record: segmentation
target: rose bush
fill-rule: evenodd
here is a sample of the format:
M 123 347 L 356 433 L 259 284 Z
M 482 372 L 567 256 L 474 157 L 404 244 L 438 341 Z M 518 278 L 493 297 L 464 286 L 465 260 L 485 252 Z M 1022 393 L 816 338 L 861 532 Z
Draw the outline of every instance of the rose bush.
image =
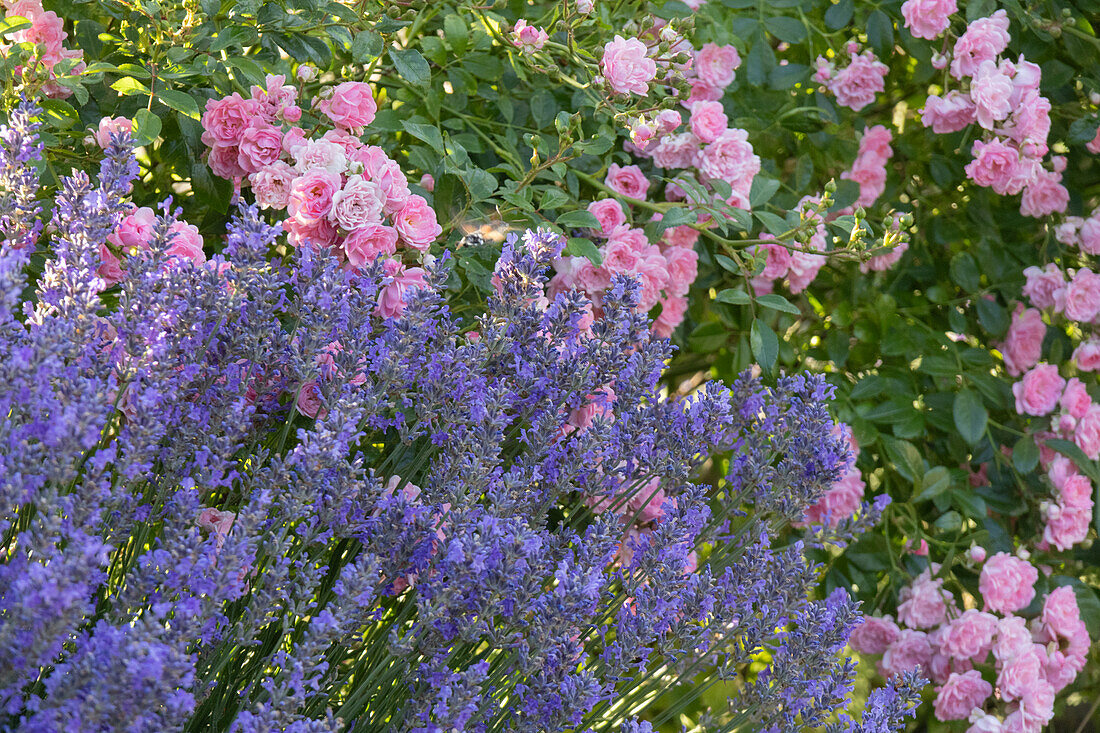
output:
M 1063 672 L 1079 630 L 1049 631 L 1044 603 L 1068 607 L 1068 588 L 1090 639 L 1100 638 L 1100 548 L 1095 544 L 1100 473 L 1100 337 L 1094 336 L 1100 293 L 1093 256 L 1100 252 L 1100 75 L 1100 45 L 1088 3 L 910 0 L 871 4 L 851 0 L 552 2 L 318 2 L 52 3 L 7 2 L 1 62 L 9 106 L 19 94 L 38 95 L 46 114 L 44 180 L 56 183 L 69 167 L 91 167 L 115 130 L 131 130 L 140 148 L 130 210 L 101 248 L 100 274 L 109 285 L 126 278 L 127 260 L 149 247 L 153 207 L 168 194 L 182 210 L 170 253 L 198 264 L 221 252 L 224 227 L 235 200 L 257 203 L 290 233 L 280 255 L 304 246 L 330 249 L 353 271 L 385 258 L 386 286 L 375 307 L 396 317 L 439 255 L 454 256 L 444 291 L 455 312 L 475 311 L 498 290 L 492 271 L 505 227 L 554 226 L 569 238 L 546 291 L 552 296 L 578 290 L 590 300 L 584 319 L 597 319 L 616 275 L 634 276 L 654 331 L 679 346 L 662 378 L 669 391 L 690 391 L 704 376 L 731 380 L 744 369 L 823 372 L 839 392 L 835 411 L 858 462 L 795 522 L 811 537 L 844 538 L 844 550 L 820 551 L 822 596 L 844 587 L 878 617 L 867 653 L 881 654 L 884 672 L 922 666 L 934 682 L 918 723 L 936 729 L 978 700 L 977 730 L 1027 729 L 1038 721 L 1010 695 L 981 695 L 1005 670 L 964 652 L 947 630 L 979 637 L 973 611 L 1004 614 L 1011 633 L 1030 634 L 1053 690 L 1049 714 L 1075 719 L 1100 695 L 1096 653 L 1072 675 Z M 1027 604 L 984 606 L 983 572 L 992 558 L 1012 558 L 1037 572 Z M 720 686 L 674 707 L 693 721 L 725 693 Z M 297 399 L 304 414 L 320 414 L 315 384 Z M 977 666 L 944 674 L 939 657 Z

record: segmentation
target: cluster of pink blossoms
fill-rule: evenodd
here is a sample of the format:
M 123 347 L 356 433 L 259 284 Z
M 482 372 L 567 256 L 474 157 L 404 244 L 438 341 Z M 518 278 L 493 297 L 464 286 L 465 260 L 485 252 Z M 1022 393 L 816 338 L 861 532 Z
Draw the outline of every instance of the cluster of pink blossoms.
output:
M 52 11 L 45 11 L 40 0 L 2 0 L 7 16 L 24 17 L 31 22 L 31 27 L 12 33 L 10 37 L 12 43 L 28 43 L 36 45 L 40 51 L 34 56 L 34 64 L 41 67 L 47 75 L 47 81 L 42 87 L 42 93 L 51 98 L 66 98 L 73 94 L 71 90 L 55 81 L 54 67 L 64 59 L 78 60 L 70 73 L 79 74 L 85 67 L 83 60 L 83 51 L 78 49 L 66 49 L 63 45 L 68 36 L 63 27 L 65 21 Z M 9 44 L 0 43 L 0 50 L 6 54 Z M 22 70 L 17 70 L 15 74 L 20 75 Z
M 873 51 L 868 49 L 861 52 L 858 43 L 850 42 L 846 48 L 850 62 L 838 72 L 836 63 L 820 56 L 815 61 L 816 70 L 813 79 L 822 84 L 836 97 L 837 103 L 854 111 L 858 111 L 874 101 L 875 95 L 884 91 L 885 87 L 884 79 L 890 69 L 878 60 Z
M 850 645 L 861 654 L 882 654 L 877 668 L 886 677 L 919 667 L 937 685 L 934 712 L 939 721 L 969 720 L 972 724 L 967 733 L 1038 733 L 1052 718 L 1055 695 L 1073 681 L 1084 666 L 1091 642 L 1071 587 L 1059 587 L 1044 597 L 1040 614 L 1029 621 L 1018 613 L 1034 600 L 1038 570 L 1027 560 L 1001 552 L 986 560 L 978 580 L 983 609 L 960 610 L 951 592 L 942 589 L 943 580 L 932 576 L 940 567 L 934 563 L 901 592 L 897 623 L 890 617 L 869 617 L 851 634 Z M 983 562 L 986 553 L 978 546 L 971 554 L 972 561 Z
M 999 58 L 1010 42 L 1009 23 L 1005 10 L 998 10 L 994 15 L 973 21 L 955 43 L 950 58 L 950 76 L 960 83 L 960 88 L 929 96 L 922 114 L 923 124 L 939 134 L 956 132 L 976 123 L 985 131 L 983 138 L 975 141 L 972 148 L 973 159 L 965 168 L 971 180 L 1002 195 L 1022 194 L 1020 211 L 1024 215 L 1038 218 L 1065 211 L 1069 198 L 1068 192 L 1061 182 L 1065 161 L 1061 156 L 1052 156 L 1049 170 L 1042 162 L 1049 151 L 1047 140 L 1050 130 L 1050 101 L 1039 93 L 1041 69 L 1021 56 L 1016 62 Z M 933 63 L 942 69 L 949 61 L 946 56 L 937 55 Z
M 395 256 L 400 248 L 424 254 L 442 232 L 433 209 L 422 196 L 411 193 L 403 170 L 381 148 L 364 144 L 359 137 L 375 117 L 377 106 L 368 83 L 340 82 L 313 105 L 333 126 L 318 137 L 307 138 L 304 130 L 295 124 L 301 117 L 296 88 L 285 84 L 283 75 L 268 75 L 265 88 L 253 86 L 248 100 L 237 94 L 208 102 L 202 120 L 204 141 L 210 148 L 208 162 L 216 175 L 250 185 L 259 206 L 287 212 L 284 225 L 292 245 L 327 249 L 351 267 L 365 267 L 382 257 L 387 283 L 379 302 L 380 315 L 390 318 L 403 312 L 406 290 L 423 286 L 424 271 L 419 268 L 406 268 Z
M 109 287 L 125 279 L 124 259 L 149 248 L 154 238 L 157 214 L 149 207 L 131 207 L 131 211 L 124 217 L 114 232 L 108 236 L 106 244 L 100 246 L 100 264 L 97 272 Z M 204 241 L 197 227 L 179 219 L 171 225 L 166 253 L 172 259 L 187 260 L 198 266 L 206 262 L 206 256 L 203 250 Z
M 601 223 L 601 229 L 592 233 L 593 239 L 604 241 L 601 246 L 602 264 L 597 266 L 584 257 L 565 257 L 554 262 L 556 272 L 549 285 L 550 296 L 572 289 L 583 291 L 592 303 L 595 317 L 602 316 L 601 300 L 615 273 L 635 277 L 641 285 L 640 311 L 647 312 L 659 304 L 661 309 L 652 326 L 658 335 L 666 338 L 683 319 L 687 306 L 687 293 L 697 274 L 697 254 L 692 247 L 699 233 L 689 227 L 679 227 L 666 233 L 660 244 L 651 244 L 642 229 L 631 225 L 621 204 L 612 197 L 590 203 L 588 209 Z M 644 199 L 648 180 L 637 166 L 620 167 L 613 164 L 608 174 L 608 186 L 627 197 Z

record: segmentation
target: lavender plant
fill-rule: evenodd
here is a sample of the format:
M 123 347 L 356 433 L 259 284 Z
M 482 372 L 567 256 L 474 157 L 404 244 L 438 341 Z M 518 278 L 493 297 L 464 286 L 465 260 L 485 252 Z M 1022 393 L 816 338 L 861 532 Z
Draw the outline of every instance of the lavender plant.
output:
M 564 244 L 555 234 L 534 231 L 508 240 L 495 271 L 496 294 L 478 319 L 461 323 L 440 296 L 449 262 L 437 261 L 397 318 L 381 318 L 377 304 L 394 277 L 377 266 L 349 271 L 322 251 L 274 257 L 277 232 L 245 205 L 233 219 L 222 253 L 201 266 L 168 254 L 173 210 L 163 206 L 152 247 L 129 257 L 126 279 L 108 294 L 96 271 L 99 249 L 121 217 L 136 170 L 125 134 L 113 138 L 96 182 L 76 171 L 55 193 L 48 245 L 40 241 L 35 108 L 24 103 L 1 134 L 0 356 L 0 728 L 18 730 L 163 730 L 642 731 L 680 722 L 678 713 L 714 686 L 725 685 L 729 705 L 708 711 L 707 730 L 896 731 L 916 700 L 916 679 L 905 679 L 873 696 L 860 723 L 845 715 L 854 665 L 840 654 L 860 610 L 843 592 L 812 600 L 817 573 L 798 544 L 779 546 L 771 536 L 822 494 L 851 458 L 830 432 L 829 389 L 819 378 L 787 377 L 771 388 L 746 375 L 731 385 L 710 384 L 688 397 L 664 395 L 657 382 L 672 347 L 652 337 L 633 281 L 618 279 L 603 298 L 604 319 L 592 322 L 578 293 L 545 297 L 546 271 Z M 35 247 L 47 256 L 40 278 L 27 282 L 28 258 Z

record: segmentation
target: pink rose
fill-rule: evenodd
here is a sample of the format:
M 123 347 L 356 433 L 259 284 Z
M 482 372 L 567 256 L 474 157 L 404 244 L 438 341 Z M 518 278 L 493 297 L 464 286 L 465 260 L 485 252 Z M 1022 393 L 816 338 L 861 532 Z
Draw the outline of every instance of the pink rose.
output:
M 873 52 L 869 50 L 861 54 L 852 53 L 851 62 L 847 67 L 836 73 L 828 83 L 828 88 L 836 97 L 837 103 L 854 111 L 858 111 L 873 101 L 876 94 L 885 91 L 884 79 L 889 70 L 886 65 L 878 61 Z
M 1078 345 L 1073 354 L 1073 360 L 1079 370 L 1088 372 L 1100 370 L 1100 340 L 1093 338 Z
M 668 136 L 653 148 L 653 161 L 659 168 L 686 168 L 693 167 L 700 152 L 701 141 L 690 131 Z
M 924 632 L 904 629 L 894 641 L 889 644 L 879 664 L 879 670 L 885 678 L 919 668 L 924 668 L 926 672 L 931 661 L 932 652 L 928 637 Z
M 333 198 L 341 186 L 341 176 L 320 168 L 308 171 L 296 179 L 292 185 L 288 205 L 288 214 L 303 223 L 309 223 L 327 217 L 332 208 Z
M 991 16 L 975 20 L 958 40 L 954 47 L 950 73 L 957 79 L 974 75 L 982 61 L 993 60 L 1006 49 L 1010 38 L 1008 31 L 1009 23 L 1005 10 L 998 10 Z
M 288 164 L 282 161 L 277 161 L 272 164 L 250 175 L 249 180 L 257 204 L 262 208 L 285 209 L 288 203 L 292 186 L 297 174 Z
M 661 338 L 668 338 L 676 327 L 683 321 L 689 301 L 684 297 L 670 296 L 661 301 L 662 308 L 661 312 L 655 320 L 653 325 L 653 329 L 656 335 Z
M 302 174 L 317 169 L 324 170 L 333 174 L 341 174 L 346 171 L 348 162 L 346 153 L 343 147 L 339 143 L 323 140 L 306 140 L 295 147 L 292 153 L 295 160 L 295 170 Z
M 1025 619 L 1015 616 L 1009 615 L 998 622 L 997 636 L 992 651 L 997 662 L 1001 665 L 1020 653 L 1030 648 L 1033 642 L 1030 632 L 1027 627 Z
M 525 53 L 532 53 L 542 48 L 548 39 L 548 35 L 545 30 L 537 27 L 528 25 L 526 19 L 519 19 L 514 27 L 511 36 L 512 44 Z
M 168 245 L 165 251 L 169 257 L 176 257 L 189 260 L 198 266 L 207 260 L 203 248 L 203 239 L 196 226 L 183 221 L 175 221 L 169 229 Z
M 275 163 L 279 158 L 282 152 L 282 134 L 279 129 L 261 120 L 254 120 L 252 124 L 241 132 L 238 148 L 238 165 L 248 173 L 255 173 L 264 168 Z
M 1084 503 L 1080 506 L 1058 504 L 1049 506 L 1046 513 L 1046 523 L 1043 534 L 1043 542 L 1056 548 L 1060 551 L 1065 551 L 1086 539 L 1092 515 L 1092 502 L 1090 498 L 1085 498 Z M 1073 488 L 1072 484 L 1079 484 L 1083 488 L 1088 478 L 1077 477 L 1066 484 L 1068 488 Z
M 1077 378 L 1073 376 L 1067 383 L 1060 400 L 1061 407 L 1076 419 L 1082 419 L 1092 406 L 1091 398 L 1084 384 Z
M 1100 312 L 1100 274 L 1096 274 L 1087 268 L 1080 268 L 1066 287 L 1064 298 L 1064 304 L 1061 310 L 1068 319 L 1082 323 L 1091 322 Z
M 765 265 L 760 275 L 763 279 L 772 280 L 783 278 L 788 272 L 791 261 L 791 253 L 786 247 L 780 244 L 770 244 L 753 245 L 752 252 L 763 251 L 765 254 Z M 771 239 L 773 235 L 765 234 L 760 235 L 762 239 Z
M 879 654 L 884 653 L 888 646 L 900 637 L 901 631 L 890 617 L 880 618 L 869 616 L 864 618 L 860 624 L 854 628 L 849 637 L 849 644 L 853 650 L 863 654 Z
M 142 207 L 133 210 L 123 218 L 112 234 L 107 237 L 107 241 L 126 254 L 133 254 L 148 247 L 153 237 L 153 231 L 156 224 L 156 216 L 152 209 L 147 207 Z
M 216 145 L 227 146 L 236 146 L 240 140 L 243 133 L 261 113 L 261 106 L 253 100 L 242 98 L 237 92 L 220 100 L 211 99 L 207 101 L 205 110 L 201 122 L 203 128 L 202 141 L 211 148 Z
M 1008 373 L 1013 376 L 1018 376 L 1036 364 L 1040 360 L 1042 343 L 1046 333 L 1046 325 L 1043 321 L 1041 313 L 1038 309 L 1024 309 L 1020 305 L 1013 315 L 1005 342 L 1000 346 Z
M 922 116 L 922 121 L 925 127 L 931 127 L 936 134 L 945 134 L 955 132 L 963 129 L 975 121 L 976 115 L 975 105 L 968 95 L 952 90 L 942 98 L 937 95 L 931 95 L 927 98 Z
M 1043 610 L 1040 617 L 1044 630 L 1054 638 L 1060 637 L 1069 638 L 1078 632 L 1081 620 L 1079 607 L 1072 586 L 1063 586 L 1051 591 L 1044 600 Z
M 723 90 L 733 82 L 735 77 L 735 70 L 741 65 L 741 59 L 735 47 L 731 45 L 719 46 L 713 43 L 707 43 L 695 54 L 694 69 L 700 81 L 710 88 Z
M 1058 294 L 1065 289 L 1065 281 L 1061 271 L 1056 264 L 1049 263 L 1042 269 L 1032 265 L 1024 270 L 1026 283 L 1023 289 L 1023 294 L 1030 299 L 1033 305 L 1041 309 L 1052 308 L 1059 299 Z
M 1061 182 L 1061 174 L 1049 171 L 1039 170 L 1024 189 L 1020 209 L 1021 215 L 1037 218 L 1043 218 L 1055 213 L 1065 212 L 1069 202 L 1069 192 Z
M 1049 134 L 1051 122 L 1050 117 L 1051 105 L 1048 99 L 1039 95 L 1037 91 L 1029 91 L 1019 100 L 1012 104 L 1011 125 L 1005 127 L 1009 137 L 1020 145 L 1031 143 L 1045 147 Z M 1015 85 L 1016 78 L 1012 81 Z
M 704 148 L 699 161 L 699 167 L 704 175 L 727 182 L 735 190 L 747 194 L 751 188 L 752 180 L 760 170 L 760 157 L 754 154 L 752 145 L 747 141 L 748 133 L 742 129 L 731 128 L 722 133 L 718 138 Z
M 216 144 L 209 149 L 207 156 L 207 163 L 214 175 L 229 180 L 239 179 L 247 175 L 247 171 L 240 166 L 238 148 L 234 145 L 224 145 Z
M 941 651 L 959 661 L 972 661 L 979 664 L 984 661 L 992 646 L 998 626 L 998 619 L 991 614 L 970 609 L 949 623 L 941 639 Z
M 1002 551 L 987 560 L 983 567 L 979 580 L 979 589 L 983 597 L 986 609 L 994 612 L 1011 613 L 1027 606 L 1034 596 L 1034 585 L 1038 578 L 1038 571 L 1029 563 Z
M 728 127 L 728 119 L 721 103 L 716 101 L 696 102 L 691 109 L 690 125 L 692 133 L 704 143 L 714 142 Z
M 952 598 L 952 594 L 942 589 L 943 579 L 933 579 L 929 571 L 925 570 L 914 581 L 911 585 L 902 589 L 899 595 L 898 620 L 911 628 L 932 628 L 941 624 L 946 616 L 947 601 Z
M 627 241 L 612 239 L 603 248 L 603 266 L 611 273 L 632 273 L 639 263 L 639 253 Z
M 322 419 L 325 417 L 326 411 L 322 409 L 322 395 L 320 385 L 315 379 L 303 385 L 300 389 L 297 396 L 296 403 L 297 408 L 300 413 L 312 419 L 316 419 L 319 415 Z
M 980 64 L 972 81 L 970 93 L 975 105 L 977 122 L 985 129 L 991 130 L 996 122 L 1007 118 L 1012 109 L 1010 101 L 1013 90 L 1012 80 L 1005 71 L 1003 67 L 999 67 L 995 62 L 988 60 Z
M 870 260 L 861 263 L 859 270 L 864 273 L 871 271 L 885 271 L 897 263 L 908 249 L 908 242 L 902 242 L 886 253 L 872 256 Z
M 827 523 L 831 527 L 837 526 L 841 521 L 850 517 L 859 509 L 865 492 L 865 483 L 859 470 L 854 467 L 847 469 L 844 475 L 830 486 L 819 500 L 806 509 L 804 522 L 799 524 Z
M 345 230 L 349 231 L 371 224 L 381 222 L 384 203 L 384 195 L 379 186 L 360 175 L 352 175 L 345 183 L 342 189 L 333 194 L 332 205 L 329 217 Z
M 365 166 L 364 175 L 382 190 L 384 204 L 383 209 L 387 215 L 392 216 L 402 210 L 411 195 L 405 175 L 396 161 L 387 158 L 380 161 L 371 161 L 370 165 Z
M 345 237 L 342 244 L 350 264 L 355 267 L 372 264 L 379 255 L 391 255 L 395 253 L 399 233 L 394 228 L 378 223 L 367 223 L 350 231 Z
M 317 107 L 337 126 L 347 129 L 357 129 L 369 125 L 376 116 L 377 106 L 369 84 L 362 82 L 342 82 L 334 88 L 331 97 L 318 103 Z
M 685 296 L 697 275 L 698 254 L 692 249 L 686 248 L 670 248 L 664 252 L 664 257 L 667 263 L 668 283 L 666 288 L 670 295 L 677 296 Z
M 983 679 L 979 671 L 973 670 L 961 674 L 952 673 L 945 684 L 938 689 L 934 706 L 935 716 L 939 721 L 960 720 L 967 719 L 972 709 L 976 707 L 980 708 L 993 692 L 992 686 Z
M 600 223 L 601 228 L 598 233 L 602 236 L 609 237 L 618 228 L 626 223 L 626 217 L 621 205 L 616 199 L 609 198 L 591 202 L 586 209 L 593 214 Z
M 113 254 L 105 244 L 100 244 L 100 264 L 97 269 L 97 274 L 104 280 L 105 284 L 109 287 L 122 281 L 125 276 L 125 272 L 122 268 L 120 259 Z
M 414 194 L 409 196 L 405 205 L 393 220 L 394 226 L 399 234 L 402 242 L 406 245 L 425 253 L 442 232 L 434 211 L 423 197 Z
M 600 65 L 602 73 L 612 90 L 618 93 L 648 94 L 648 84 L 656 75 L 656 62 L 647 56 L 648 49 L 642 41 L 636 38 L 625 39 L 617 34 L 613 40 L 605 45 Z
M 1091 460 L 1097 460 L 1100 456 L 1100 405 L 1090 405 L 1083 417 L 1078 420 L 1073 435 L 1073 441 L 1085 454 Z
M 669 109 L 658 112 L 655 119 L 657 134 L 661 136 L 665 136 L 675 132 L 678 127 L 682 124 L 682 117 L 679 111 Z
M 604 386 L 595 394 L 587 394 L 585 404 L 581 407 L 571 410 L 567 424 L 579 429 L 586 429 L 591 426 L 594 419 L 599 416 L 615 417 L 612 410 L 615 398 L 614 390 L 609 386 Z
M 1017 193 L 1022 189 L 1024 181 L 1020 179 L 1020 159 L 1018 151 L 997 139 L 987 142 L 975 141 L 972 148 L 973 160 L 965 167 L 966 175 L 978 185 L 990 187 L 998 194 L 1009 195 Z
M 421 178 L 419 184 L 425 191 L 430 192 L 434 191 L 435 183 L 434 177 L 430 174 L 424 173 Z
M 104 117 L 101 120 L 94 134 L 95 141 L 100 148 L 105 149 L 110 145 L 112 136 L 122 132 L 128 133 L 132 133 L 132 121 L 124 117 Z
M 282 223 L 288 234 L 288 242 L 295 247 L 309 246 L 314 249 L 329 249 L 335 244 L 338 234 L 336 228 L 326 216 L 309 222 L 304 222 L 294 218 L 289 218 Z
M 615 192 L 630 198 L 645 200 L 650 182 L 638 166 L 634 165 L 621 167 L 617 164 L 610 164 L 604 183 Z
M 399 262 L 395 260 L 386 260 L 383 264 L 384 272 L 388 281 L 382 288 L 379 294 L 376 311 L 382 318 L 397 318 L 404 312 L 407 304 L 406 297 L 412 290 L 426 288 L 426 272 L 420 268 L 406 268 Z
M 641 286 L 638 309 L 646 313 L 659 302 L 661 293 L 668 283 L 667 263 L 661 254 L 656 254 L 639 259 L 635 269 L 635 273 Z
M 1079 234 L 1080 239 L 1079 244 L 1081 250 L 1088 254 L 1100 254 L 1100 208 L 1093 211 L 1087 219 L 1081 220 Z
M 958 10 L 955 0 L 906 0 L 901 9 L 905 25 L 914 37 L 930 40 L 937 38 L 947 29 L 950 23 L 949 16 Z
M 1016 408 L 1018 413 L 1036 416 L 1042 416 L 1051 412 L 1056 406 L 1066 381 L 1060 376 L 1057 366 L 1041 363 L 1026 373 L 1021 381 L 1014 384 L 1012 388 L 1016 399 Z
M 1029 690 L 1035 681 L 1042 678 L 1042 674 L 1045 664 L 1045 656 L 1042 645 L 1034 644 L 1025 647 L 1021 647 L 1014 656 L 1007 660 L 1000 669 L 997 680 L 998 687 L 1002 698 L 1009 702 L 1019 699 Z
M 265 87 L 254 85 L 250 87 L 251 98 L 261 105 L 263 118 L 267 121 L 273 123 L 278 120 L 285 120 L 289 122 L 294 122 L 301 118 L 301 110 L 295 104 L 297 97 L 297 88 L 285 83 L 286 79 L 285 75 L 280 75 L 267 74 L 265 78 Z
M 298 127 L 291 127 L 283 136 L 283 152 L 293 156 L 295 149 L 306 142 L 305 131 Z

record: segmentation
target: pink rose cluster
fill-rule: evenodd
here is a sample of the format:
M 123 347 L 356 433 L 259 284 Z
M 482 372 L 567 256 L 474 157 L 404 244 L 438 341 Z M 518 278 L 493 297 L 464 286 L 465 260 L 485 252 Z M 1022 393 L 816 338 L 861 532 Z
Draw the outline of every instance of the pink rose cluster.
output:
M 677 227 L 675 231 L 669 230 L 658 244 L 651 244 L 643 229 L 632 225 L 622 205 L 614 197 L 591 202 L 588 208 L 600 223 L 600 229 L 592 231 L 590 237 L 598 242 L 603 264 L 597 266 L 584 257 L 566 257 L 554 262 L 555 274 L 549 284 L 549 297 L 571 289 L 583 291 L 592 303 L 594 318 L 602 317 L 602 298 L 614 275 L 621 274 L 636 278 L 641 285 L 640 311 L 648 312 L 659 304 L 662 308 L 653 325 L 654 332 L 663 337 L 668 337 L 674 328 L 682 322 L 687 306 L 687 293 L 697 274 L 698 255 L 692 247 L 699 233 L 689 227 Z M 643 198 L 649 182 L 637 166 L 620 167 L 613 164 L 608 174 L 608 186 L 633 198 Z
M 826 261 L 825 255 L 810 251 L 824 252 L 826 248 L 825 222 L 821 215 L 818 198 L 807 196 L 798 203 L 805 218 L 813 226 L 808 241 L 799 243 L 799 250 L 786 246 L 769 233 L 760 233 L 760 239 L 775 240 L 761 245 L 756 245 L 750 250 L 755 254 L 762 252 L 765 258 L 764 269 L 750 280 L 750 285 L 757 296 L 773 292 L 776 282 L 785 281 L 791 294 L 799 294 L 814 280 Z M 858 448 L 853 448 L 858 454 Z
M 907 0 L 902 5 L 901 10 L 905 26 L 914 37 L 930 40 L 937 38 L 945 32 L 950 24 L 949 16 L 958 11 L 956 0 Z
M 831 527 L 836 527 L 841 521 L 854 515 L 860 509 L 866 486 L 859 470 L 855 464 L 855 458 L 859 453 L 859 446 L 849 425 L 838 423 L 833 430 L 834 436 L 842 439 L 847 445 L 852 456 L 852 461 L 842 477 L 831 486 L 819 500 L 807 508 L 804 520 L 796 526 L 806 526 L 810 524 L 827 524 Z
M 849 58 L 848 64 L 838 71 L 835 63 L 819 55 L 816 61 L 816 70 L 813 79 L 822 84 L 836 97 L 837 103 L 857 112 L 874 101 L 875 95 L 885 90 L 885 77 L 890 69 L 878 59 L 870 48 L 861 52 L 857 43 L 848 43 L 847 51 Z
M 1050 455 L 1054 452 L 1044 448 L 1041 452 L 1041 462 L 1054 493 L 1053 501 L 1046 501 L 1040 506 L 1044 524 L 1043 536 L 1036 546 L 1043 551 L 1053 547 L 1060 551 L 1068 550 L 1084 541 L 1088 535 L 1094 507 L 1093 496 L 1094 488 L 1089 478 L 1081 473 L 1071 460 L 1061 455 Z M 1076 422 L 1077 428 L 1071 436 L 1061 436 L 1100 452 L 1100 406 L 1093 404 L 1086 394 L 1080 401 L 1088 407 L 1069 405 L 1077 414 L 1084 415 L 1079 419 L 1074 419 L 1069 411 L 1063 414 L 1069 416 L 1069 422 Z M 1067 389 L 1067 395 L 1073 387 L 1084 391 L 1079 382 Z
M 68 36 L 64 28 L 64 20 L 54 12 L 44 10 L 40 0 L 3 0 L 5 15 L 22 17 L 31 22 L 31 27 L 11 33 L 11 44 L 28 43 L 35 45 L 37 50 L 33 58 L 34 68 L 17 70 L 16 74 L 41 68 L 46 73 L 46 80 L 42 87 L 42 93 L 47 97 L 61 99 L 71 96 L 72 90 L 57 82 L 54 67 L 63 60 L 77 60 L 69 74 L 79 74 L 86 68 L 82 50 L 65 48 L 64 43 Z M 0 43 L 0 50 L 5 53 L 10 44 Z
M 149 207 L 133 207 L 123 218 L 113 233 L 108 236 L 107 243 L 100 246 L 100 263 L 97 273 L 109 287 L 122 281 L 126 275 L 124 264 L 125 258 L 148 249 L 153 241 L 157 222 L 155 212 Z M 171 225 L 168 234 L 168 244 L 166 250 L 169 260 L 186 260 L 198 266 L 206 262 L 206 256 L 203 250 L 203 238 L 196 227 L 180 219 Z
M 960 88 L 929 96 L 922 115 L 924 125 L 940 135 L 960 131 L 975 123 L 985 132 L 972 145 L 972 160 L 966 167 L 967 176 L 978 185 L 991 188 L 1000 195 L 1021 194 L 1021 215 L 1039 218 L 1065 211 L 1069 200 L 1068 190 L 1061 183 L 1065 160 L 1054 155 L 1045 167 L 1044 160 L 1048 153 L 1051 102 L 1039 93 L 1041 69 L 1021 55 L 1015 62 L 1000 58 L 1010 40 L 1008 17 L 1004 10 L 998 10 L 993 15 L 973 21 L 954 44 L 949 74 L 958 82 Z
M 944 590 L 935 563 L 903 590 L 896 623 L 892 617 L 868 617 L 851 633 L 850 646 L 861 654 L 882 655 L 877 668 L 885 677 L 919 668 L 937 685 L 933 712 L 940 721 L 967 720 L 974 724 L 968 732 L 1038 733 L 1053 716 L 1054 696 L 1072 682 L 1084 667 L 1091 642 L 1071 587 L 1059 587 L 1044 597 L 1040 613 L 1030 620 L 1018 614 L 1034 600 L 1038 570 L 1027 561 L 1001 551 L 984 562 L 978 583 L 985 610 L 959 608 L 950 592 Z M 985 552 L 970 554 L 974 562 L 983 562 Z
M 357 82 L 340 83 L 314 105 L 333 126 L 311 138 L 295 123 L 301 118 L 295 87 L 283 85 L 283 76 L 268 76 L 266 89 L 254 86 L 250 100 L 235 95 L 209 102 L 203 118 L 204 140 L 211 148 L 208 161 L 216 174 L 248 184 L 259 206 L 287 213 L 283 224 L 293 245 L 326 249 L 353 268 L 369 266 L 381 257 L 387 282 L 379 302 L 379 314 L 390 318 L 403 312 L 405 293 L 423 285 L 424 272 L 418 268 L 405 269 L 397 257 L 401 251 L 413 251 L 422 257 L 442 232 L 435 213 L 425 198 L 411 192 L 403 170 L 381 148 L 364 144 L 358 134 L 373 120 L 377 108 L 368 84 Z

